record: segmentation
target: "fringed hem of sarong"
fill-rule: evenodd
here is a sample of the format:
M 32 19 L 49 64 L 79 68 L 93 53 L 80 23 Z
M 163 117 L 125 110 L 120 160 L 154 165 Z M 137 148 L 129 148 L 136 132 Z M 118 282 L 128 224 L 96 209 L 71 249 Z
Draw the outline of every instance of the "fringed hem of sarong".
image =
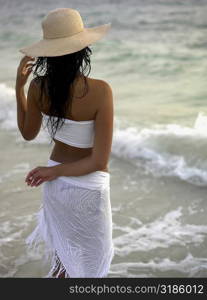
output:
M 46 276 L 43 277 L 46 278 L 60 278 L 60 274 L 61 275 L 64 274 L 61 278 L 70 278 L 69 274 L 67 273 L 66 269 L 62 263 L 59 258 L 56 254 L 56 250 L 52 258 L 51 267 L 49 271 Z
M 43 258 L 45 262 L 49 263 L 50 267 L 49 272 L 42 278 L 58 278 L 64 272 L 64 278 L 73 278 L 68 273 L 65 268 L 63 263 L 62 263 L 57 255 L 57 252 L 53 245 L 47 223 L 45 222 L 43 206 L 41 204 L 40 209 L 36 214 L 37 224 L 35 228 L 25 240 L 26 244 L 28 250 L 32 249 L 35 251 L 40 251 L 40 246 L 43 241 L 44 245 L 44 249 Z M 106 278 L 108 274 L 111 263 L 114 256 L 114 248 L 112 245 L 110 252 L 108 259 L 107 258 L 107 263 L 102 272 L 98 276 L 94 277 L 87 277 L 90 278 Z
M 40 247 L 43 242 L 45 250 L 43 254 L 44 261 L 49 262 L 54 253 L 52 242 L 50 235 L 50 231 L 48 230 L 48 226 L 46 222 L 45 222 L 43 206 L 41 205 L 39 210 L 36 214 L 36 221 L 37 225 L 34 229 L 25 240 L 27 250 L 30 251 L 31 249 L 35 251 L 40 253 Z
M 47 223 L 45 222 L 44 215 L 44 211 L 42 206 L 41 204 L 40 210 L 36 213 L 37 223 L 36 227 L 34 229 L 30 234 L 25 240 L 27 249 L 29 250 L 33 249 L 36 252 L 40 252 L 40 246 L 43 242 L 44 244 L 44 251 L 43 256 L 44 262 L 45 262 L 49 263 L 50 267 L 49 271 L 48 272 L 44 277 L 45 278 L 59 278 L 59 277 L 63 272 L 64 274 L 64 278 L 70 278 L 70 277 L 62 263 L 57 255 L 57 250 L 53 247 L 51 238 Z M 51 275 L 55 274 L 55 276 Z
M 63 274 L 65 275 L 61 278 L 72 278 L 67 272 L 65 267 L 64 266 L 64 265 L 56 254 L 56 251 L 53 257 L 50 270 L 44 278 L 60 278 L 58 277 Z M 99 276 L 95 277 L 98 278 L 107 278 L 107 277 L 111 263 L 112 260 L 114 256 L 114 247 L 112 247 L 107 265 Z M 95 278 L 93 277 L 87 277 L 90 278 Z M 51 275 L 56 274 L 53 276 Z M 85 278 L 87 278 L 86 276 Z

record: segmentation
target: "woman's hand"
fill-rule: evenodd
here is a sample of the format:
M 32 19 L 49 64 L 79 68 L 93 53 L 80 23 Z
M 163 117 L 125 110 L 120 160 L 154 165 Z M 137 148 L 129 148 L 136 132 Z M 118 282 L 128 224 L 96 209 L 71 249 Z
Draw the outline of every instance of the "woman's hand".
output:
M 38 186 L 42 183 L 46 181 L 50 181 L 55 179 L 58 177 L 57 175 L 55 166 L 49 167 L 43 167 L 39 166 L 29 172 L 25 180 L 26 183 L 27 181 L 27 185 L 34 186 Z
M 29 64 L 29 61 L 33 61 L 36 59 L 28 56 L 24 56 L 21 60 L 19 65 L 17 69 L 16 84 L 18 86 L 23 87 L 26 83 L 29 76 L 32 71 L 32 66 L 35 65 L 30 62 Z

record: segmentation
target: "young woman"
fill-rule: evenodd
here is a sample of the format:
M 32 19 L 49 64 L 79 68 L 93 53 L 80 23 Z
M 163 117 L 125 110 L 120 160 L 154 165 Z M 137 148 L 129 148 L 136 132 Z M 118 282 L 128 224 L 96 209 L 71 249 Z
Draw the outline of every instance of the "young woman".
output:
M 111 87 L 106 81 L 87 77 L 91 70 L 90 61 L 90 56 L 92 52 L 89 45 L 101 39 L 108 31 L 110 24 L 106 24 L 91 28 L 85 28 L 80 15 L 78 11 L 70 8 L 59 8 L 49 12 L 42 22 L 43 39 L 19 51 L 27 55 L 22 58 L 17 71 L 16 86 L 17 112 L 17 119 L 18 127 L 24 139 L 30 141 L 37 136 L 43 123 L 46 125 L 49 134 L 54 142 L 54 147 L 46 166 L 38 166 L 28 173 L 25 180 L 28 185 L 37 187 L 42 184 L 42 204 L 38 214 L 37 225 L 33 232 L 27 237 L 26 242 L 29 247 L 36 246 L 43 240 L 45 244 L 45 249 L 51 260 L 51 267 L 46 277 L 62 278 L 69 277 L 106 277 L 108 273 L 114 253 L 112 238 L 112 220 L 110 198 L 110 176 L 108 165 L 111 150 L 113 131 L 113 97 Z M 24 92 L 24 86 L 33 68 L 35 77 L 30 83 L 26 100 Z

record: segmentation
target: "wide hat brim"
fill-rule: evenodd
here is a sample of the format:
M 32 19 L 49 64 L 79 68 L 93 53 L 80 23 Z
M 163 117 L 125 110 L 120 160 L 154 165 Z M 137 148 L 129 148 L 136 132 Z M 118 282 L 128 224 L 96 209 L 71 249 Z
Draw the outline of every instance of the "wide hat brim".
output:
M 23 48 L 19 49 L 20 52 L 28 56 L 32 57 L 59 56 L 76 52 L 81 50 L 87 46 L 94 43 L 102 38 L 107 33 L 111 26 L 111 23 L 110 23 L 99 26 L 90 28 L 85 28 L 80 32 L 74 35 L 68 37 L 51 39 L 42 39 L 39 41 Z

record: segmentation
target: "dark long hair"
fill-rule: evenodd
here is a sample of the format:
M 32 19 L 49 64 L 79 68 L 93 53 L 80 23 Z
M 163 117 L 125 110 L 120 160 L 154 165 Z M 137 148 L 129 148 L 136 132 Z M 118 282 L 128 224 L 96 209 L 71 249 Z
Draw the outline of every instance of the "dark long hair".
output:
M 92 50 L 88 46 L 83 49 L 74 53 L 68 54 L 62 56 L 50 57 L 38 57 L 33 67 L 33 75 L 36 81 L 40 83 L 40 92 L 39 103 L 41 108 L 44 104 L 42 95 L 44 91 L 47 96 L 49 107 L 48 113 L 49 117 L 46 125 L 49 131 L 48 123 L 51 122 L 51 129 L 50 133 L 53 138 L 58 128 L 62 127 L 64 123 L 64 119 L 66 116 L 66 112 L 71 112 L 71 107 L 73 95 L 73 84 L 75 79 L 79 76 L 83 76 L 85 84 L 84 94 L 80 98 L 86 95 L 88 91 L 88 86 L 86 78 L 90 74 L 91 68 L 90 55 L 92 54 Z M 54 115 L 57 118 L 53 118 Z

